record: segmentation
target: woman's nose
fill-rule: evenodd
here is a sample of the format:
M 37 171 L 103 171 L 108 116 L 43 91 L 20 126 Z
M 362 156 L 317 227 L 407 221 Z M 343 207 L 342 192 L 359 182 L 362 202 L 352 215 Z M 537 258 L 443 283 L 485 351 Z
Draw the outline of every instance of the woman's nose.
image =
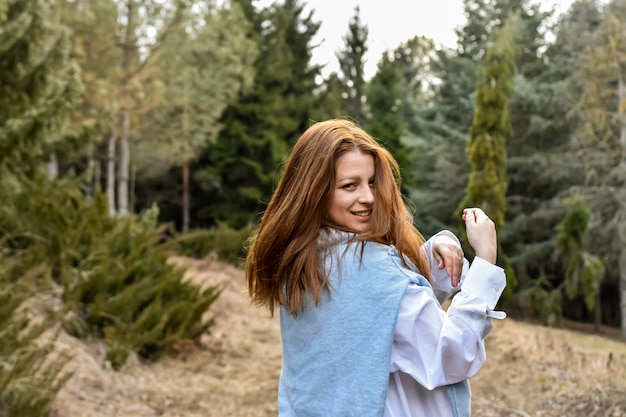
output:
M 359 202 L 361 203 L 370 204 L 374 202 L 374 194 L 372 188 L 368 184 L 367 186 L 362 188 L 362 191 L 359 197 Z

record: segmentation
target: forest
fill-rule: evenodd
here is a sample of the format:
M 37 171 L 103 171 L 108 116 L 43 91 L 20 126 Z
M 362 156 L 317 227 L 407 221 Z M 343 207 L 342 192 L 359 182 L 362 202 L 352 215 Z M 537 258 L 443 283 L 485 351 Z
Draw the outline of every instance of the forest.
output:
M 480 206 L 496 222 L 499 239 L 499 265 L 506 269 L 508 284 L 501 304 L 514 316 L 558 327 L 566 320 L 616 328 L 626 338 L 626 59 L 626 0 L 577 0 L 560 16 L 544 8 L 538 0 L 463 0 L 466 22 L 457 29 L 457 47 L 445 48 L 418 33 L 376 58 L 378 70 L 368 79 L 363 72 L 369 30 L 357 7 L 346 25 L 342 47 L 335 52 L 339 70 L 326 75 L 312 60 L 319 23 L 304 0 L 280 0 L 263 8 L 251 0 L 0 0 L 0 333 L 16 343 L 2 343 L 0 358 L 14 358 L 11 372 L 0 371 L 0 408 L 23 416 L 40 414 L 67 378 L 62 354 L 50 363 L 50 345 L 32 343 L 44 333 L 61 329 L 76 337 L 103 339 L 113 368 L 123 365 L 132 351 L 153 361 L 181 340 L 197 338 L 214 324 L 202 318 L 224 288 L 199 288 L 183 280 L 183 270 L 167 261 L 174 254 L 202 258 L 212 253 L 237 266 L 245 255 L 246 243 L 271 196 L 283 162 L 296 139 L 312 122 L 337 117 L 355 120 L 392 152 L 401 166 L 402 188 L 418 229 L 427 237 L 445 228 L 462 237 L 461 207 Z M 38 399 L 15 381 L 40 367 Z

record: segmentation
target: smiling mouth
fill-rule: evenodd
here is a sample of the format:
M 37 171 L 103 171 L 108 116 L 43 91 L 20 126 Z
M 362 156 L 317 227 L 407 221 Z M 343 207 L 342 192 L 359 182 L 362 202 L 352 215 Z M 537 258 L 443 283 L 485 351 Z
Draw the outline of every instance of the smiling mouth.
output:
M 371 215 L 372 210 L 371 209 L 369 210 L 356 212 L 352 212 L 352 214 L 358 217 L 367 217 Z

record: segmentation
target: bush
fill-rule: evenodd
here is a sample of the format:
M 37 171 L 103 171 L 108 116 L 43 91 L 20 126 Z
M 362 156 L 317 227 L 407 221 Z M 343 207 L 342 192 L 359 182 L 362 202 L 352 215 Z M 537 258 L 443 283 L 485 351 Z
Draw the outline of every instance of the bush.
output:
M 53 325 L 49 316 L 36 309 L 34 303 L 37 299 L 27 284 L 34 278 L 40 279 L 41 271 L 34 269 L 22 275 L 19 283 L 12 283 L 10 278 L 14 275 L 14 268 L 19 264 L 14 257 L 0 256 L 0 334 L 2 338 L 0 345 L 0 417 L 41 417 L 49 415 L 52 401 L 71 375 L 66 369 L 70 357 L 62 352 L 54 351 L 54 335 L 43 333 Z
M 238 266 L 240 265 L 245 255 L 245 247 L 246 243 L 254 229 L 251 225 L 239 230 L 232 229 L 227 224 L 219 224 L 217 228 L 196 230 L 188 233 L 176 236 L 173 243 L 173 250 L 180 255 L 201 259 L 212 253 L 216 255 L 219 260 Z
M 123 365 L 130 353 L 135 352 L 145 359 L 155 360 L 166 350 L 184 340 L 197 338 L 213 324 L 213 320 L 205 318 L 205 313 L 221 292 L 221 287 L 200 288 L 183 280 L 184 270 L 166 262 L 170 252 L 170 246 L 159 242 L 161 231 L 157 224 L 158 211 L 156 207 L 138 216 L 109 217 L 105 196 L 99 193 L 93 198 L 84 196 L 80 189 L 81 179 L 64 179 L 51 182 L 40 180 L 24 180 L 12 191 L 6 187 L 0 189 L 0 230 L 4 229 L 10 238 L 9 244 L 12 249 L 27 253 L 29 265 L 43 265 L 52 272 L 52 278 L 64 288 L 62 298 L 66 311 L 64 326 L 70 334 L 79 337 L 95 336 L 104 340 L 107 347 L 107 357 L 116 370 Z

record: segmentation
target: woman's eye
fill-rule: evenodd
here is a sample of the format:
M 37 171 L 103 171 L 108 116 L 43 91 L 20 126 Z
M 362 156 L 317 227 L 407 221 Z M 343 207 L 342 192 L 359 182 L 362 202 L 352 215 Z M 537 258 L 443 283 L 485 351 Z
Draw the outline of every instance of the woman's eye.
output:
M 346 184 L 341 188 L 348 190 L 354 189 L 355 187 L 356 186 L 352 183 L 348 184 Z

